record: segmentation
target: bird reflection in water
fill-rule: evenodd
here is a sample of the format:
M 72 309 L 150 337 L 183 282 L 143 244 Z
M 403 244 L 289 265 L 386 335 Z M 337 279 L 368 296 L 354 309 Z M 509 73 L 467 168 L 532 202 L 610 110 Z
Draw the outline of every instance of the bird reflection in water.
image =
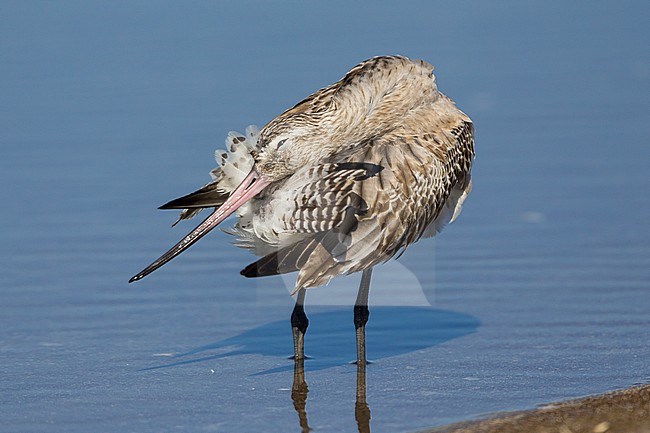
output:
M 355 418 L 359 433 L 370 433 L 370 422 L 371 414 L 370 409 L 366 401 L 366 363 L 357 363 L 356 397 L 355 406 Z
M 295 360 L 294 369 L 293 382 L 291 396 L 293 402 L 294 408 L 297 412 L 302 433 L 308 433 L 311 429 L 308 423 L 306 408 L 306 403 L 308 392 L 308 387 L 304 375 L 304 359 Z
M 372 359 L 377 362 L 437 346 L 446 342 L 472 334 L 479 328 L 480 322 L 476 317 L 454 311 L 423 307 L 374 306 L 372 310 L 373 324 L 368 335 L 368 347 L 372 348 Z M 254 377 L 256 382 L 270 374 L 291 372 L 291 365 L 283 361 L 275 368 L 267 369 L 251 360 L 259 356 L 277 360 L 284 359 L 291 351 L 291 345 L 286 332 L 287 325 L 285 320 L 278 320 L 253 328 L 234 336 L 197 347 L 173 356 L 164 363 L 145 367 L 144 371 L 183 367 L 198 363 L 226 362 L 227 358 L 242 357 L 250 367 L 237 378 L 244 381 L 246 377 Z M 350 326 L 349 309 L 320 311 L 316 309 L 309 315 L 319 325 L 314 327 L 309 340 L 313 341 L 310 352 L 314 359 L 309 359 L 309 370 L 314 373 L 346 365 L 354 352 L 354 339 L 341 339 L 333 337 L 346 334 Z M 291 397 L 299 421 L 300 431 L 306 432 L 310 431 L 307 413 L 308 384 L 305 378 L 303 359 L 298 359 L 293 366 L 293 383 Z M 357 365 L 355 416 L 359 432 L 369 432 L 371 413 L 366 400 L 366 365 L 361 363 Z M 259 309 L 260 314 L 269 310 Z
M 309 426 L 306 408 L 306 404 L 309 391 L 304 372 L 304 359 L 295 360 L 294 367 L 293 383 L 291 394 L 294 408 L 297 413 L 299 421 L 301 433 L 307 433 L 312 430 Z M 371 412 L 366 400 L 366 363 L 360 362 L 356 362 L 357 371 L 356 382 L 355 419 L 359 433 L 370 433 L 370 424 Z

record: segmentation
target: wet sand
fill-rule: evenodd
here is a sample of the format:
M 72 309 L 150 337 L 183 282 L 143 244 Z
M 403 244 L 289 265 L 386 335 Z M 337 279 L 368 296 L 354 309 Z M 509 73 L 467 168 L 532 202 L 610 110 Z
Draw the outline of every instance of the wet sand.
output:
M 544 405 L 532 410 L 496 414 L 481 420 L 457 423 L 424 431 L 420 433 L 612 433 L 650 433 L 650 385 L 643 385 L 578 399 Z

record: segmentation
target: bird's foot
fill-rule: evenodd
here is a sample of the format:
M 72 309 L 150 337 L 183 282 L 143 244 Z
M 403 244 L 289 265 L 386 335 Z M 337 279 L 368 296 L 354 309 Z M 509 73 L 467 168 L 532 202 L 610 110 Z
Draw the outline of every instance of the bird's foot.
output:
M 305 355 L 303 355 L 302 358 L 298 358 L 298 360 L 303 359 L 303 360 L 307 360 L 312 359 L 312 357 Z M 291 359 L 295 361 L 296 359 L 296 355 L 291 355 L 287 357 L 287 359 Z

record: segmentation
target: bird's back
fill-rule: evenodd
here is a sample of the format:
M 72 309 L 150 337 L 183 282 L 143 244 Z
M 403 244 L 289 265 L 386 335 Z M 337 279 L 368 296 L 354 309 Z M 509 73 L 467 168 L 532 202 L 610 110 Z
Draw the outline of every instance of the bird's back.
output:
M 434 235 L 458 215 L 463 201 L 471 188 L 470 168 L 474 154 L 472 121 L 446 97 L 437 91 L 435 97 L 424 101 L 410 109 L 398 124 L 391 125 L 382 133 L 349 147 L 334 157 L 303 168 L 277 187 L 276 191 L 256 202 L 253 223 L 256 235 L 278 251 L 262 251 L 268 255 L 243 272 L 250 276 L 299 271 L 296 288 L 317 286 L 327 283 L 333 276 L 360 271 L 391 258 L 422 237 Z
M 432 236 L 455 218 L 471 187 L 470 169 L 474 154 L 473 126 L 471 120 L 437 89 L 433 69 L 428 63 L 397 56 L 373 58 L 356 66 L 338 82 L 313 94 L 266 125 L 260 136 L 301 123 L 315 125 L 323 141 L 307 150 L 314 155 L 310 163 L 301 167 L 290 176 L 272 185 L 240 211 L 238 222 L 231 233 L 237 236 L 236 244 L 252 249 L 263 258 L 243 269 L 242 274 L 251 277 L 299 271 L 295 289 L 324 285 L 334 276 L 360 271 L 391 258 L 422 237 Z M 253 161 L 252 137 L 246 137 L 248 145 L 242 161 L 240 145 L 234 158 L 245 168 L 236 171 L 227 160 L 207 188 L 228 195 L 230 188 L 223 173 L 240 173 L 242 178 Z M 190 208 L 182 217 L 191 216 L 196 212 Z

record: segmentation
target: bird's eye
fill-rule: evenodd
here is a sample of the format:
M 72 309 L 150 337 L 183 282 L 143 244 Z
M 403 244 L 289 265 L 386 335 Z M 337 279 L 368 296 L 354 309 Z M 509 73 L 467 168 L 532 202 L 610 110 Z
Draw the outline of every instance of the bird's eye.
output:
M 284 140 L 280 140 L 277 145 L 277 148 L 279 148 L 288 140 L 286 139 L 282 139 Z

